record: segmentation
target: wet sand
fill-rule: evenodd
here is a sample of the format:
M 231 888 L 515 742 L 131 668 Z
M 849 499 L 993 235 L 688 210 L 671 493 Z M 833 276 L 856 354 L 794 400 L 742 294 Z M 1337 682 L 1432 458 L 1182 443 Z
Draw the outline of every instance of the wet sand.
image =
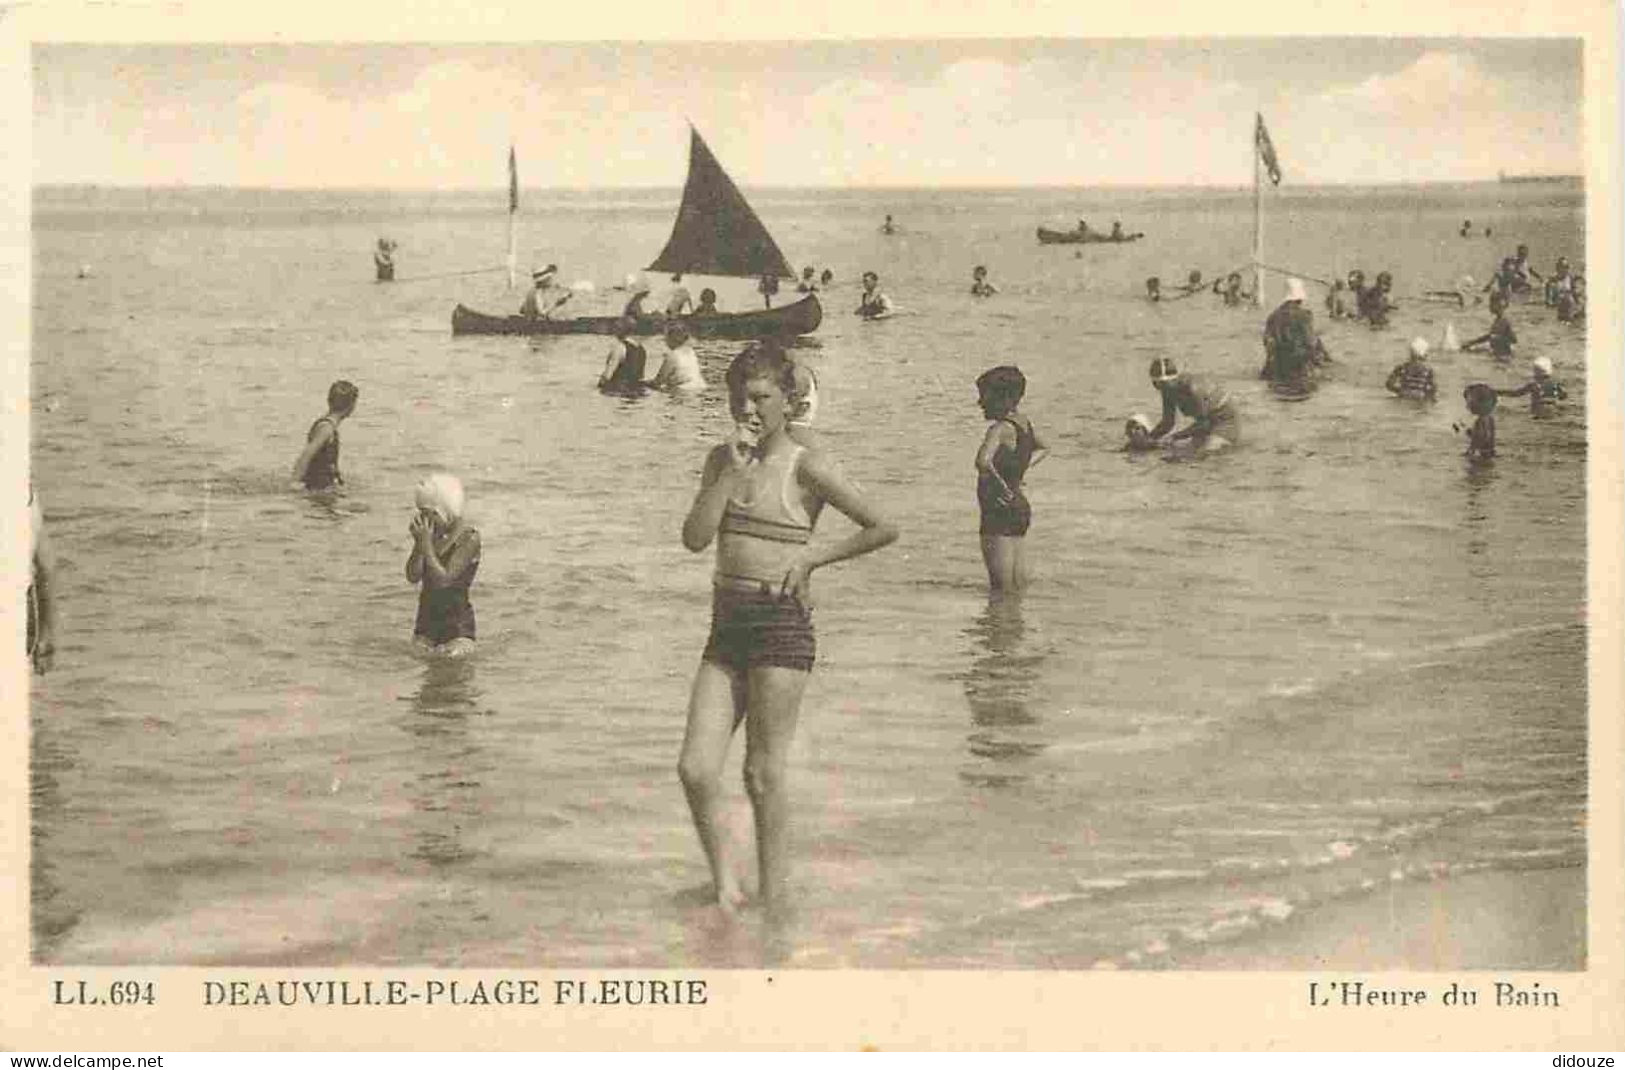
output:
M 1329 903 L 1253 940 L 1175 955 L 1170 965 L 1176 969 L 1295 970 L 1327 969 L 1425 971 L 1487 969 L 1578 970 L 1585 969 L 1586 882 L 1583 868 L 1483 873 L 1424 881 L 1398 882 L 1370 897 Z

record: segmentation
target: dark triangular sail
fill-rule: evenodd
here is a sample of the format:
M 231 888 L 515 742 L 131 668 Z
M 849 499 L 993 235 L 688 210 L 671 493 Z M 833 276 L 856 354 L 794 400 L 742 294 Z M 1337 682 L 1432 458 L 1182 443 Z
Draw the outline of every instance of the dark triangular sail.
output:
M 678 214 L 669 240 L 649 270 L 740 277 L 754 277 L 770 274 L 780 277 L 793 277 L 793 273 L 772 237 L 697 132 L 692 130 L 689 169 Z

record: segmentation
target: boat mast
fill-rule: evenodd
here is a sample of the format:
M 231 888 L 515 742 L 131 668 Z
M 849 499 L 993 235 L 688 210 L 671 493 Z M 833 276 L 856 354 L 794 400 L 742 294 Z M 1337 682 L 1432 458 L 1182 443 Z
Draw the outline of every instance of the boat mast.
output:
M 1264 304 L 1263 233 L 1262 198 L 1262 179 L 1263 161 L 1258 129 L 1262 122 L 1261 117 L 1256 117 L 1254 134 L 1250 146 L 1254 183 L 1254 217 L 1253 260 L 1255 280 L 1254 297 L 1255 306 L 1262 308 Z
M 517 252 L 516 218 L 518 206 L 518 184 L 515 148 L 510 143 L 509 166 L 509 196 L 507 268 L 508 288 L 511 292 L 516 286 Z

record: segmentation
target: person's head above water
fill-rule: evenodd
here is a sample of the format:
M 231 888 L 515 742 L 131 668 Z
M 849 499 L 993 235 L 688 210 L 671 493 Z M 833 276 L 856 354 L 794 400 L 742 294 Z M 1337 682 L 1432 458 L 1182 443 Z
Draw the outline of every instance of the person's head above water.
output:
M 1202 282 L 1202 272 L 1199 270 L 1192 270 L 1188 276 L 1188 284 L 1192 286 L 1199 286 Z
M 1516 257 L 1519 259 L 1525 258 L 1529 253 L 1529 247 L 1525 244 L 1519 244 L 1516 248 Z
M 1148 292 L 1152 293 L 1156 293 L 1160 291 L 1160 278 L 1157 276 L 1151 276 L 1146 279 L 1145 285 Z
M 1124 429 L 1125 437 L 1132 442 L 1137 442 L 1147 438 L 1154 428 L 1152 421 L 1144 414 L 1136 413 L 1126 421 Z
M 1149 369 L 1149 376 L 1154 385 L 1161 389 L 1177 381 L 1180 373 L 1173 360 L 1169 358 L 1156 358 L 1151 363 Z
M 437 525 L 443 528 L 450 526 L 462 517 L 464 506 L 464 489 L 459 479 L 448 473 L 438 472 L 428 476 L 419 483 L 415 492 L 416 505 L 419 510 L 432 515 Z
M 1493 387 L 1483 383 L 1474 383 L 1466 386 L 1463 391 L 1463 396 L 1470 411 L 1476 415 L 1483 416 L 1494 411 L 1497 401 L 1497 396 Z
M 826 283 L 832 281 L 834 277 L 832 270 L 826 268 L 820 275 L 820 281 Z
M 1306 300 L 1306 292 L 1303 282 L 1295 277 L 1287 278 L 1286 287 L 1286 300 L 1300 302 Z
M 1350 288 L 1359 288 L 1363 283 L 1365 278 L 1363 270 L 1357 268 L 1349 271 L 1347 277 L 1348 284 Z
M 1418 361 L 1426 359 L 1429 351 L 1429 343 L 1423 337 L 1414 337 L 1409 344 L 1409 353 L 1411 358 Z
M 872 271 L 865 271 L 862 276 L 862 281 L 865 287 L 871 287 L 878 284 L 879 279 L 878 274 Z
M 1001 365 L 984 372 L 976 380 L 979 402 L 985 414 L 991 419 L 997 419 L 1013 410 L 1023 398 L 1026 385 L 1025 375 L 1015 365 Z
M 1390 272 L 1384 271 L 1377 274 L 1376 283 L 1378 287 L 1385 289 L 1391 288 L 1393 280 Z
M 691 335 L 687 327 L 679 322 L 672 322 L 667 326 L 664 335 L 668 347 L 675 347 L 683 344 L 689 340 Z
M 358 401 L 359 393 L 358 388 L 351 382 L 347 380 L 338 380 L 331 384 L 327 397 L 329 411 L 347 415 L 353 411 Z
M 746 418 L 747 388 L 750 381 L 760 379 L 771 381 L 777 386 L 787 403 L 796 393 L 796 370 L 782 343 L 775 339 L 763 339 L 750 344 L 731 362 L 725 374 L 731 414 L 737 423 Z
M 979 279 L 985 277 L 987 273 L 987 267 L 978 264 L 973 270 L 973 277 Z

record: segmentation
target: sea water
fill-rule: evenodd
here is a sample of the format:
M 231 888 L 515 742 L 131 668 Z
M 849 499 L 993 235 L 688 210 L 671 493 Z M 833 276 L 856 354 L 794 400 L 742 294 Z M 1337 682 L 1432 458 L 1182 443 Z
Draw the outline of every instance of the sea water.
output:
M 1585 339 L 1537 303 L 1512 308 L 1521 354 L 1511 366 L 1437 345 L 1487 330 L 1488 311 L 1420 301 L 1529 243 L 1536 267 L 1584 256 L 1584 193 L 1561 185 L 1268 191 L 1266 261 L 1313 277 L 1391 270 L 1400 307 L 1387 330 L 1329 321 L 1309 287 L 1336 374 L 1307 402 L 1276 402 L 1258 381 L 1262 310 L 1226 308 L 1212 295 L 1148 304 L 1143 280 L 1241 268 L 1252 245 L 1249 191 L 746 191 L 794 266 L 834 270 L 822 327 L 800 351 L 819 371 L 823 441 L 903 533 L 896 546 L 815 575 L 819 648 L 792 755 L 794 916 L 784 928 L 721 924 L 703 905 L 708 876 L 674 772 L 689 685 L 708 627 L 710 562 L 678 541 L 705 451 L 730 427 L 720 377 L 738 343 L 699 344 L 712 389 L 696 397 L 603 398 L 593 390 L 609 339 L 451 337 L 452 306 L 507 312 L 504 191 L 429 194 L 43 189 L 34 207 L 33 472 L 61 562 L 59 665 L 34 685 L 31 717 L 33 957 L 44 963 L 1065 967 L 1154 965 L 1189 945 L 1250 941 L 1338 899 L 1380 895 L 1392 881 L 1585 863 Z M 978 547 L 972 456 L 984 433 L 973 378 L 1002 362 L 1026 371 L 1028 411 L 1053 452 L 1030 476 L 1032 591 L 1020 604 L 990 603 Z M 584 312 L 618 307 L 610 285 L 651 260 L 670 231 L 678 193 L 664 191 L 524 192 L 521 268 L 556 262 Z M 415 481 L 436 468 L 460 474 L 485 551 L 475 587 L 479 653 L 464 663 L 425 663 L 409 645 L 417 592 L 403 577 Z M 1196 463 L 1119 452 L 1124 418 L 1159 411 L 1146 366 L 1159 356 L 1211 377 L 1238 400 L 1243 446 Z M 1532 356 L 1550 356 L 1571 400 L 1556 418 L 1532 420 L 1522 398 L 1502 404 L 1494 465 L 1465 462 L 1463 384 L 1518 385 Z M 288 470 L 336 378 L 360 385 L 360 408 L 342 427 L 344 491 L 326 498 L 288 490 Z M 1436 406 L 1394 400 L 1381 385 L 1415 334 L 1435 342 Z M 1033 230 L 1083 219 L 1148 235 L 1131 246 L 1038 246 Z M 874 269 L 903 314 L 872 324 L 852 316 L 860 272 Z M 748 871 L 749 814 L 737 775 L 738 741 L 729 774 L 732 831 Z M 381 234 L 399 242 L 397 283 L 374 284 L 369 249 Z M 750 281 L 689 279 L 737 310 L 761 302 Z M 987 301 L 967 296 L 977 263 L 1003 291 Z M 817 538 L 849 530 L 832 512 Z

